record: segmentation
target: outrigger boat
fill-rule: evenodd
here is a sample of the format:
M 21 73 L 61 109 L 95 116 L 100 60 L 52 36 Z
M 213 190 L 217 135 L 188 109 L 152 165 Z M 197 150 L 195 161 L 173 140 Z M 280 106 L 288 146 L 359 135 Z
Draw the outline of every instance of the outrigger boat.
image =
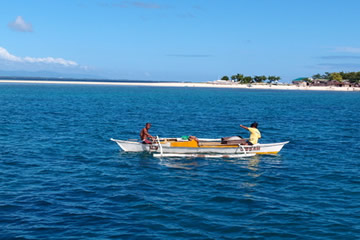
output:
M 258 154 L 277 154 L 283 147 L 287 142 L 272 143 L 251 145 L 244 145 L 247 139 L 238 138 L 218 139 L 208 139 L 200 138 L 198 142 L 194 140 L 184 140 L 181 138 L 161 138 L 157 137 L 153 144 L 145 144 L 137 141 L 110 139 L 112 141 L 116 142 L 123 151 L 128 152 L 147 152 L 154 153 L 154 157 L 228 157 L 249 157 Z

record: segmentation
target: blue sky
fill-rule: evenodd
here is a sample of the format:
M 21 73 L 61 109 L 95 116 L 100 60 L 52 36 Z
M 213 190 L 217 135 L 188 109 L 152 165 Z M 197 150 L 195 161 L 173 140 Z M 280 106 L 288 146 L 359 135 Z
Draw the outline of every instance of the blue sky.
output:
M 38 0 L 13 0 L 1 2 L 0 15 L 0 71 L 55 72 L 60 74 L 77 76 L 81 75 L 117 79 L 175 81 L 212 81 L 222 76 L 240 73 L 247 75 L 279 75 L 285 83 L 297 77 L 309 76 L 318 73 L 341 71 L 360 71 L 360 20 L 358 12 L 360 8 L 360 1 L 356 0 L 189 0 L 137 0 L 64 0 L 60 1 Z

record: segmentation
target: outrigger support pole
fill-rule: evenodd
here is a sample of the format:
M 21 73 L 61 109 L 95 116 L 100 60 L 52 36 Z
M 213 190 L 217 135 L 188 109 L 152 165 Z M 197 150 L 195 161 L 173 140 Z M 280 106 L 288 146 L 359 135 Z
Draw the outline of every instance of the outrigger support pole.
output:
M 161 156 L 163 156 L 163 151 L 162 146 L 160 142 L 159 136 L 157 136 L 156 139 L 158 143 L 160 151 Z
M 243 145 L 239 144 L 239 149 L 241 147 L 242 150 L 244 154 L 247 154 L 245 147 Z

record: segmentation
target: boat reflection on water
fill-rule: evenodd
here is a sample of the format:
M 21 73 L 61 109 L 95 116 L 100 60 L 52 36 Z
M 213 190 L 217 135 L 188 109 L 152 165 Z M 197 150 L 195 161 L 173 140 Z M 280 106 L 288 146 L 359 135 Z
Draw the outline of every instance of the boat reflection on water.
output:
M 160 163 L 162 165 L 169 168 L 182 169 L 187 170 L 191 170 L 199 166 L 197 163 L 198 162 L 186 163 L 179 163 L 173 162 L 175 163 L 168 161 L 162 161 L 164 162 Z
M 160 158 L 160 160 L 159 164 L 162 166 L 164 166 L 170 168 L 178 169 L 191 170 L 198 167 L 206 165 L 208 165 L 209 164 L 201 163 L 200 164 L 201 160 L 200 161 L 195 158 Z
M 221 161 L 229 163 L 243 166 L 243 167 L 253 171 L 254 173 L 249 173 L 250 175 L 252 174 L 256 174 L 255 172 L 258 171 L 258 167 L 260 160 L 261 156 L 257 155 L 254 156 L 249 158 L 241 158 L 243 159 L 235 158 L 218 158 L 214 159 L 208 158 L 204 158 L 180 157 L 176 158 L 172 157 L 167 158 L 165 157 L 159 158 L 160 160 L 159 164 L 170 168 L 175 168 L 189 170 L 207 165 L 209 165 L 209 161 L 215 162 L 221 162 Z
M 248 181 L 243 182 L 242 185 L 243 188 L 250 190 L 255 187 L 257 186 L 257 184 L 254 180 L 262 175 L 259 172 L 259 170 L 260 156 L 257 155 L 253 157 L 248 159 L 246 166 L 244 163 L 244 168 L 248 169 L 249 170 L 248 175 L 251 178 L 247 178 Z M 248 198 L 249 198 L 253 197 L 248 193 L 243 196 L 245 196 Z

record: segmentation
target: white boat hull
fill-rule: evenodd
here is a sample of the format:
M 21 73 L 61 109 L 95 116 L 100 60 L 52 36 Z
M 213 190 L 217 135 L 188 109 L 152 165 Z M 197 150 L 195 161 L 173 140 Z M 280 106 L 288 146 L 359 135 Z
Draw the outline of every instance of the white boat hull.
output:
M 170 146 L 170 143 L 165 143 L 160 145 L 158 144 L 144 144 L 139 142 L 110 139 L 116 142 L 123 151 L 130 152 L 141 152 L 145 151 L 147 152 L 181 154 L 222 154 L 224 155 L 253 153 L 258 154 L 276 154 L 282 149 L 285 144 L 290 142 L 286 142 L 263 144 L 259 144 L 251 146 L 249 145 L 227 146 L 220 146 L 212 147 L 208 146 L 192 147 L 174 147 Z
M 148 144 L 143 144 L 139 142 L 131 141 L 118 140 L 110 138 L 112 139 L 109 140 L 116 142 L 121 149 L 126 152 L 138 152 L 149 151 L 150 149 L 150 145 Z

